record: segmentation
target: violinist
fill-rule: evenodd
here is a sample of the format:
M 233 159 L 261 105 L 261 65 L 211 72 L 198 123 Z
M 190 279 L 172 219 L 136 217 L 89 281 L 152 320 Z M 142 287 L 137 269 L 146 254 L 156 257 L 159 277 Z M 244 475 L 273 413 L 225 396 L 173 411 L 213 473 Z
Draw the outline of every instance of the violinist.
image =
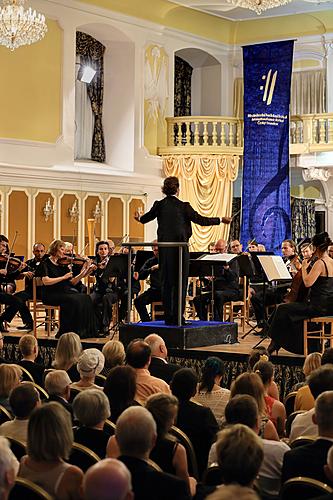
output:
M 60 306 L 60 328 L 55 338 L 59 338 L 63 333 L 70 332 L 75 332 L 82 338 L 90 338 L 96 336 L 97 330 L 93 305 L 89 295 L 77 292 L 75 285 L 84 277 L 89 274 L 94 267 L 89 260 L 83 265 L 80 274 L 74 277 L 69 265 L 62 265 L 58 262 L 65 256 L 65 243 L 61 240 L 54 240 L 51 244 L 48 251 L 49 257 L 44 260 L 41 265 L 41 275 L 43 284 L 42 293 L 43 302 L 46 304 Z
M 242 254 L 242 246 L 239 240 L 232 240 L 230 243 L 230 252 L 234 254 L 238 255 Z
M 289 271 L 292 276 L 296 274 L 301 268 L 301 261 L 297 254 L 296 243 L 292 240 L 288 239 L 283 241 L 281 247 L 283 259 Z
M 11 277 L 10 276 L 11 273 L 7 273 L 7 278 L 1 283 L 1 287 L 3 288 L 6 293 L 12 294 L 15 292 L 16 288 L 15 278 Z M 4 263 L 3 265 L 5 266 L 7 262 L 7 258 L 9 254 L 9 242 L 8 238 L 4 235 L 0 233 L 0 240 L 3 244 L 0 253 L 1 257 L 6 257 L 0 262 Z

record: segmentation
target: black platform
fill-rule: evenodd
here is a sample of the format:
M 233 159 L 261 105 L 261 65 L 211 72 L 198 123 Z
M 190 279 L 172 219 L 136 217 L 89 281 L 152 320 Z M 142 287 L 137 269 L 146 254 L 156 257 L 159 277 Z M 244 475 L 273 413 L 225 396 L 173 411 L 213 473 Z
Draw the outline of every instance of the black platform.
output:
M 143 338 L 154 332 L 164 338 L 167 348 L 177 348 L 182 349 L 215 345 L 222 344 L 233 344 L 238 342 L 238 327 L 236 323 L 224 322 L 216 322 L 192 321 L 183 326 L 166 326 L 163 321 L 155 321 L 144 323 L 131 323 L 120 326 L 119 333 L 119 338 L 125 346 L 132 340 L 138 338 Z

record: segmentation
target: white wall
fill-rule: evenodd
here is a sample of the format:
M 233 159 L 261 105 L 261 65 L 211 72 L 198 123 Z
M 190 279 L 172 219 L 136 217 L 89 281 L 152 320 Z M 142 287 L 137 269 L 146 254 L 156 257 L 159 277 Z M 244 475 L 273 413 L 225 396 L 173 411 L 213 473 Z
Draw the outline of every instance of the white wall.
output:
M 221 65 L 215 64 L 217 65 L 194 68 L 192 74 L 192 87 L 191 91 L 192 111 L 192 115 L 206 116 L 213 115 L 221 115 Z

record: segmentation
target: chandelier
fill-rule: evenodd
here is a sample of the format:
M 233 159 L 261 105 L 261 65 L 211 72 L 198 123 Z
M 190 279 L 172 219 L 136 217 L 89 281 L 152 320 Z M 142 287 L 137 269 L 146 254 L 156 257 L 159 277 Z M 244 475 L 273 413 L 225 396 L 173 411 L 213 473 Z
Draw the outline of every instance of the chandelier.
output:
M 246 8 L 255 11 L 259 15 L 264 11 L 275 7 L 279 7 L 286 4 L 291 2 L 291 0 L 227 0 L 228 3 L 233 5 L 233 7 L 237 7 Z
M 28 10 L 24 10 L 24 6 L 25 0 L 3 0 L 3 7 L 0 8 L 0 45 L 3 45 L 13 51 L 17 48 L 24 45 L 29 45 L 42 39 L 45 35 L 47 31 L 47 26 L 45 22 L 45 15 L 32 11 L 31 6 Z

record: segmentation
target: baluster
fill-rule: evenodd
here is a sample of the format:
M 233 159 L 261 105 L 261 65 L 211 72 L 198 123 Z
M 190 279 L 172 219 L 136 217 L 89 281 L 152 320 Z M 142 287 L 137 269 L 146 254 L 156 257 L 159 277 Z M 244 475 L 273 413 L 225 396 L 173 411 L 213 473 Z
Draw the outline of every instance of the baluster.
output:
M 318 131 L 319 127 L 319 123 L 317 119 L 314 119 L 313 122 L 313 127 L 312 134 L 313 132 L 312 138 L 312 142 L 313 144 L 317 144 L 318 142 L 317 138 L 319 135 Z
M 178 140 L 177 144 L 178 146 L 182 146 L 183 145 L 182 128 L 182 124 L 181 120 L 179 123 L 177 120 L 178 132 Z
M 221 122 L 221 146 L 225 146 L 226 144 L 225 139 L 226 141 L 225 126 L 225 122 Z
M 215 121 L 211 123 L 213 124 L 212 136 L 212 146 L 217 146 L 217 122 Z
M 241 123 L 239 120 L 236 124 L 236 146 L 240 147 L 242 142 L 241 129 Z
M 206 121 L 203 122 L 204 127 L 203 136 L 203 145 L 206 146 L 208 145 L 208 128 L 207 130 L 208 122 Z
M 176 139 L 175 126 L 174 122 L 169 122 L 168 120 L 168 125 L 167 129 L 168 133 L 168 146 L 172 146 L 176 145 Z
M 190 145 L 191 134 L 190 131 L 190 123 L 188 120 L 186 123 L 186 141 L 185 145 Z
M 229 147 L 232 147 L 234 144 L 234 126 L 232 122 L 230 122 L 229 125 Z
M 328 143 L 333 143 L 333 119 L 328 119 Z
M 195 125 L 194 132 L 194 146 L 199 146 L 199 122 L 195 121 L 197 122 L 194 122 L 194 127 Z
M 301 143 L 301 123 L 302 122 L 298 121 L 296 123 L 296 131 L 295 136 L 296 142 L 297 144 Z
M 319 119 L 319 143 L 321 143 L 321 144 L 326 142 L 326 131 L 325 124 L 326 120 L 324 119 Z

